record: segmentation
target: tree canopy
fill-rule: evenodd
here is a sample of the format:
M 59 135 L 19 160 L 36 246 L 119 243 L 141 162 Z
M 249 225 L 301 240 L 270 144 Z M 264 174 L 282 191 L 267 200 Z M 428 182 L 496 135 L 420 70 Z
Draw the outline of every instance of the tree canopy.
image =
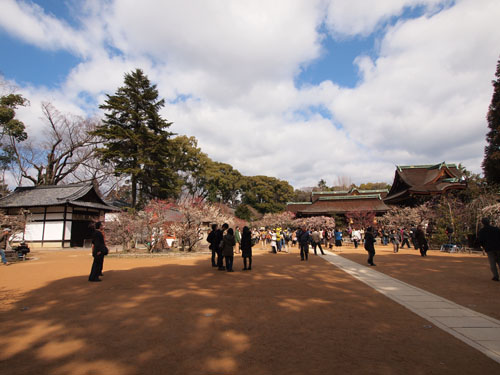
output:
M 100 105 L 101 109 L 105 110 L 105 117 L 102 124 L 98 127 L 94 133 L 101 138 L 103 145 L 98 150 L 103 162 L 113 164 L 117 175 L 126 175 L 130 177 L 131 186 L 132 206 L 137 207 L 137 192 L 142 200 L 152 197 L 167 198 L 174 196 L 179 193 L 180 189 L 178 177 L 175 169 L 171 168 L 172 154 L 170 147 L 170 137 L 174 134 L 166 130 L 172 125 L 160 116 L 159 111 L 164 105 L 164 100 L 157 97 L 159 96 L 156 85 L 152 85 L 142 70 L 138 69 L 124 75 L 124 86 L 118 88 L 114 95 L 108 95 L 104 104 Z
M 244 185 L 242 189 L 242 199 L 243 203 L 250 205 L 262 213 L 274 213 L 282 211 L 285 209 L 286 203 L 292 199 L 294 195 L 294 188 L 287 182 L 273 177 L 263 176 L 254 176 L 250 177 L 246 177 Z
M 497 66 L 495 75 L 496 79 L 492 81 L 494 91 L 487 115 L 488 126 L 489 130 L 486 137 L 487 144 L 485 148 L 485 154 L 482 165 L 485 177 L 488 183 L 499 184 L 500 182 L 500 58 L 497 64 Z
M 17 142 L 21 142 L 27 139 L 27 134 L 25 131 L 25 127 L 24 123 L 16 118 L 16 109 L 20 106 L 25 106 L 28 102 L 25 98 L 17 94 L 7 94 L 9 95 L 0 96 L 0 141 L 2 144 L 0 155 L 0 165 L 4 171 L 13 158 L 12 144 Z

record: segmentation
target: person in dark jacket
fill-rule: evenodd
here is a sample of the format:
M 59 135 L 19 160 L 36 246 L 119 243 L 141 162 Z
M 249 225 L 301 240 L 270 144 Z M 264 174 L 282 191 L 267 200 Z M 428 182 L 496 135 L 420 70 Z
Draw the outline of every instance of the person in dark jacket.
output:
M 394 253 L 398 253 L 399 249 L 400 241 L 399 233 L 396 232 L 396 230 L 392 229 L 389 236 L 390 241 L 393 245 L 393 249 Z
M 233 272 L 234 249 L 236 242 L 233 229 L 229 228 L 227 231 L 227 234 L 223 236 L 223 240 L 222 253 L 225 259 L 226 265 L 226 271 L 229 272 Z
M 487 217 L 482 219 L 483 228 L 478 232 L 478 237 L 479 242 L 486 252 L 489 260 L 491 271 L 493 275 L 492 281 L 499 281 L 499 273 L 497 267 L 500 268 L 500 229 L 490 224 L 490 221 Z
M 252 268 L 252 243 L 251 232 L 250 230 L 246 225 L 243 229 L 241 240 L 241 248 L 244 265 L 243 271 L 244 270 L 251 270 Z M 247 259 L 248 261 L 248 268 L 247 265 Z
M 223 263 L 224 257 L 222 252 L 224 232 L 229 228 L 229 226 L 226 222 L 222 225 L 222 229 L 218 229 L 215 234 L 216 251 L 217 255 L 217 262 L 218 270 L 222 271 L 225 270 Z
M 405 244 L 406 244 L 408 248 L 411 248 L 409 241 L 410 235 L 408 230 L 406 229 L 408 228 L 403 228 L 401 231 L 401 249 L 403 249 Z
M 419 250 L 422 257 L 423 257 L 427 256 L 428 245 L 422 225 L 418 225 L 415 234 L 415 245 Z
M 300 253 L 301 261 L 308 260 L 309 244 L 311 241 L 311 239 L 309 231 L 304 228 L 306 227 L 302 227 L 297 233 L 297 238 L 299 242 L 300 249 Z
M 94 259 L 89 277 L 89 282 L 100 282 L 99 276 L 102 276 L 102 273 L 104 257 L 109 252 L 105 244 L 103 233 L 104 229 L 101 222 L 97 222 L 95 225 L 95 230 L 92 236 L 92 254 Z
M 369 257 L 368 258 L 368 264 L 372 266 L 376 266 L 373 261 L 373 260 L 375 253 L 374 242 L 375 244 L 375 238 L 373 232 L 373 228 L 368 226 L 365 236 L 364 248 L 368 253 Z
M 208 234 L 207 238 L 207 242 L 209 242 L 210 243 L 209 248 L 212 252 L 211 260 L 212 264 L 212 267 L 217 267 L 217 264 L 215 260 L 216 258 L 217 250 L 220 240 L 217 243 L 217 231 L 218 225 L 216 224 L 212 224 L 211 228 L 212 228 L 211 232 Z

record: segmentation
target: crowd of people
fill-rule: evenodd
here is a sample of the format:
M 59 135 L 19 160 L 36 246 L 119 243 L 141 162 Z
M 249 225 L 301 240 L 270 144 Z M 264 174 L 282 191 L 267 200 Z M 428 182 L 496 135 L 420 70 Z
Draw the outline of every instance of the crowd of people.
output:
M 375 244 L 379 237 L 381 245 L 387 246 L 391 243 L 396 254 L 403 247 L 411 248 L 410 241 L 414 248 L 420 250 L 421 257 L 427 256 L 428 245 L 423 227 L 419 226 L 410 230 L 406 228 L 387 230 L 383 227 L 378 229 L 371 227 L 358 229 L 349 227 L 344 231 L 338 228 L 310 228 L 302 227 L 295 230 L 280 227 L 269 229 L 260 229 L 244 227 L 242 232 L 238 226 L 234 229 L 225 224 L 220 228 L 214 223 L 212 229 L 207 238 L 212 252 L 212 266 L 233 273 L 234 254 L 242 254 L 244 265 L 243 270 L 251 270 L 252 260 L 252 246 L 260 242 L 262 249 L 270 248 L 272 253 L 289 252 L 291 247 L 299 246 L 301 261 L 307 261 L 310 246 L 316 256 L 319 252 L 324 255 L 324 248 L 340 250 L 346 240 L 354 244 L 355 249 L 362 243 L 369 256 L 367 263 L 374 267 Z
M 225 222 L 220 229 L 217 224 L 212 224 L 211 231 L 206 238 L 209 243 L 209 248 L 212 252 L 211 260 L 212 264 L 212 267 L 216 267 L 221 271 L 234 272 L 233 266 L 234 260 L 235 246 L 238 245 L 237 252 L 242 254 L 244 266 L 243 271 L 248 271 L 252 270 L 252 248 L 259 236 L 255 233 L 253 233 L 246 225 L 243 229 L 241 233 L 239 227 L 234 228 L 229 228 L 229 225 Z
M 296 230 L 277 228 L 268 230 L 255 228 L 251 230 L 248 226 L 244 226 L 242 232 L 238 226 L 233 230 L 226 222 L 220 229 L 217 224 L 213 224 L 207 239 L 210 245 L 212 266 L 222 271 L 233 272 L 234 256 L 236 246 L 236 253 L 240 253 L 243 259 L 244 271 L 252 271 L 252 247 L 260 242 L 263 249 L 267 246 L 271 246 L 271 252 L 275 254 L 282 251 L 290 253 L 290 247 L 299 246 L 301 261 L 308 261 L 309 250 L 311 246 L 316 256 L 318 251 L 324 256 L 323 246 L 330 248 L 340 248 L 344 240 L 343 232 L 339 229 L 325 229 L 301 227 Z M 422 224 L 413 229 L 404 228 L 387 230 L 383 227 L 378 229 L 371 227 L 365 229 L 349 228 L 346 232 L 346 237 L 354 244 L 355 249 L 362 243 L 368 254 L 367 263 L 371 266 L 377 266 L 374 262 L 376 238 L 380 238 L 381 245 L 388 246 L 391 242 L 394 253 L 398 253 L 400 248 L 411 248 L 410 241 L 415 250 L 419 250 L 422 257 L 426 257 L 429 247 Z M 484 249 L 488 257 L 494 281 L 499 281 L 500 257 L 500 229 L 491 225 L 489 219 L 483 217 L 482 221 L 483 227 L 478 234 L 479 243 Z M 108 252 L 105 242 L 102 222 L 96 222 L 92 240 L 92 254 L 94 259 L 88 281 L 101 281 L 104 257 Z M 4 243 L 9 233 L 8 229 L 4 229 L 0 242 Z M 4 246 L 0 246 L 2 261 L 5 265 Z

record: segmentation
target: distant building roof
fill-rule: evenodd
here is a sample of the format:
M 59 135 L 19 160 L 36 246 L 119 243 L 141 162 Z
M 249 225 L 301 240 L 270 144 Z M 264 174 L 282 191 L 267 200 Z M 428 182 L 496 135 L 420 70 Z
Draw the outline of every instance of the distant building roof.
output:
M 0 208 L 18 208 L 41 207 L 62 205 L 67 203 L 74 206 L 101 209 L 107 211 L 115 211 L 119 209 L 106 203 L 100 196 L 95 189 L 92 183 L 77 183 L 79 184 L 59 185 L 53 185 L 22 187 L 15 188 L 14 192 L 0 199 Z
M 287 203 L 287 210 L 294 213 L 298 216 L 315 216 L 320 215 L 325 216 L 329 216 L 337 214 L 345 214 L 351 212 L 367 212 L 384 213 L 390 209 L 383 201 L 381 197 L 386 195 L 388 191 L 386 189 L 380 190 L 359 190 L 355 188 L 347 191 L 313 192 L 311 195 L 312 202 L 291 202 Z
M 448 190 L 459 189 L 463 189 L 466 187 L 465 182 L 460 179 L 461 173 L 455 164 L 447 164 L 444 162 L 434 165 L 421 165 L 397 166 L 393 183 L 388 195 L 385 197 L 384 202 L 391 204 L 408 204 L 412 202 L 416 196 L 428 196 L 441 194 Z

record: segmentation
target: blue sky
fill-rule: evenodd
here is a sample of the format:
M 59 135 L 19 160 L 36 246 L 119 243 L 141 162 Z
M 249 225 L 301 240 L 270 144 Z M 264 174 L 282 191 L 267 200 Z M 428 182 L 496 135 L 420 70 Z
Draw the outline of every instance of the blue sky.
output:
M 82 116 L 100 116 L 98 105 L 107 93 L 112 93 L 123 83 L 123 74 L 136 68 L 143 69 L 167 101 L 163 114 L 173 125 L 173 132 L 197 137 L 201 147 L 212 159 L 229 163 L 246 175 L 266 174 L 287 180 L 296 187 L 311 186 L 324 178 L 330 186 L 342 178 L 349 178 L 356 183 L 392 180 L 395 165 L 430 164 L 444 161 L 461 163 L 474 172 L 479 172 L 484 149 L 485 117 L 492 92 L 491 81 L 500 51 L 500 32 L 496 24 L 500 14 L 500 2 L 493 0 L 390 0 L 372 3 L 368 9 L 364 0 L 307 0 L 235 2 L 208 2 L 200 0 L 141 1 L 141 6 L 130 0 L 85 1 L 71 0 L 20 1 L 3 0 L 0 18 L 0 45 L 5 53 L 0 62 L 0 72 L 5 80 L 30 100 L 31 106 L 18 112 L 33 136 L 43 132 L 40 104 L 49 101 L 61 111 Z

